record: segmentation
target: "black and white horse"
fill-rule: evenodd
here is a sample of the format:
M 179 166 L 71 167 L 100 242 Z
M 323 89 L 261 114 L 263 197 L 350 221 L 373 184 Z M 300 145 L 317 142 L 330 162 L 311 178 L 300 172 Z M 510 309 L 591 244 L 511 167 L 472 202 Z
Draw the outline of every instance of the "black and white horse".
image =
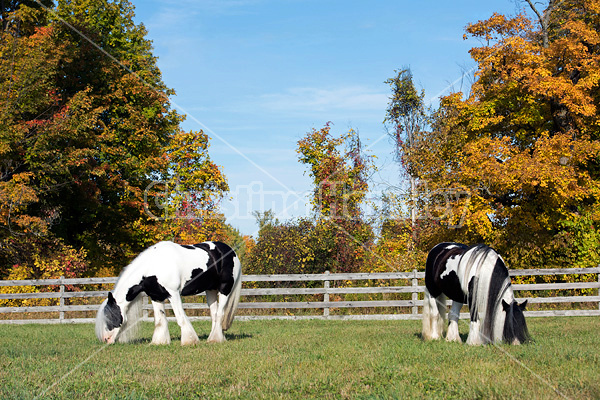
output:
M 425 282 L 426 286 L 423 310 L 423 326 L 422 337 L 427 340 L 441 338 L 446 314 L 446 297 L 453 301 L 449 317 L 449 322 L 446 340 L 451 341 L 461 341 L 458 329 L 460 310 L 463 304 L 468 304 L 470 313 L 470 327 L 467 343 L 473 345 L 505 341 L 512 344 L 519 344 L 527 341 L 529 336 L 523 312 L 528 301 L 519 304 L 515 301 L 508 270 L 501 256 L 492 249 L 484 245 L 468 246 L 456 243 L 440 243 L 429 252 L 426 263 Z
M 225 342 L 223 331 L 228 329 L 232 324 L 239 300 L 241 287 L 241 263 L 232 248 L 222 242 L 208 242 L 192 245 L 182 245 L 165 241 L 156 244 L 140 253 L 122 272 L 113 290 L 101 305 L 96 318 L 96 334 L 99 340 L 106 343 L 127 342 L 133 338 L 141 315 L 142 291 L 151 299 L 154 311 L 155 327 L 152 344 L 169 344 L 170 339 L 164 303 L 168 299 L 171 304 L 178 324 L 181 328 L 181 344 L 185 345 L 199 343 L 198 337 L 183 309 L 181 296 L 193 295 L 205 292 L 212 320 L 212 328 L 207 342 Z

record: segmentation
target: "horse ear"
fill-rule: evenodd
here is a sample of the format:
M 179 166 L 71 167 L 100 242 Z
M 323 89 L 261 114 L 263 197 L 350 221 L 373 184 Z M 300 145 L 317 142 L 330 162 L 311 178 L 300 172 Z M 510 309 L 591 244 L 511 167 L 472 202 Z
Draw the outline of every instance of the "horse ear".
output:
M 518 304 L 519 308 L 523 311 L 524 311 L 527 305 L 528 300 L 523 301 L 521 304 Z
M 503 309 L 505 312 L 508 312 L 511 306 L 511 305 L 507 303 L 504 299 L 502 299 L 502 303 Z
M 115 302 L 116 302 L 112 294 L 112 292 L 109 292 L 108 295 L 108 303 Z

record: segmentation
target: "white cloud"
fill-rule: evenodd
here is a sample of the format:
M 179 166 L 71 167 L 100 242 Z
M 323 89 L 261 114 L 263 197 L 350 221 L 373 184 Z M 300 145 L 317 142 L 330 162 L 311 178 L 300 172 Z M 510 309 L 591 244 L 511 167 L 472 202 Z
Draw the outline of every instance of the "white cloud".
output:
M 327 88 L 329 89 L 304 87 L 290 88 L 280 93 L 274 93 L 261 95 L 256 100 L 256 105 L 266 111 L 281 113 L 281 112 L 299 114 L 322 113 L 331 113 L 340 114 L 340 112 L 357 113 L 363 114 L 385 110 L 388 99 L 388 94 L 365 86 L 347 86 L 349 87 Z

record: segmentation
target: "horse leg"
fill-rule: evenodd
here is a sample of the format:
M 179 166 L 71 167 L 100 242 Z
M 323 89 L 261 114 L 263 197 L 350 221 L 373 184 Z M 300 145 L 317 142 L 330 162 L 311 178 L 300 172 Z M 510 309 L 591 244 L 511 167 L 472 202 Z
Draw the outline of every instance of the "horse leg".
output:
M 152 301 L 154 312 L 155 328 L 152 339 L 152 344 L 162 345 L 163 344 L 170 344 L 170 336 L 168 328 L 168 321 L 167 321 L 164 303 Z
M 218 291 L 214 290 L 207 290 L 206 295 L 207 303 L 209 308 L 211 319 L 211 331 L 209 335 L 208 340 L 210 340 L 213 335 L 215 329 L 216 321 L 216 317 L 218 309 Z
M 431 340 L 431 313 L 430 300 L 431 296 L 427 288 L 425 288 L 422 315 L 422 338 L 425 340 Z
M 208 302 L 211 314 L 212 325 L 210 334 L 207 341 L 210 343 L 221 343 L 226 340 L 222 329 L 222 324 L 224 313 L 224 309 L 226 304 L 227 296 L 211 290 L 206 292 Z
M 469 345 L 480 345 L 484 343 L 482 339 L 481 324 L 480 314 L 478 304 L 476 300 L 477 296 L 473 294 L 471 287 L 469 291 L 468 302 L 470 314 L 470 325 L 468 337 L 466 343 Z M 474 286 L 471 283 L 470 286 Z
M 479 314 L 477 311 L 476 306 L 471 303 L 470 306 L 470 327 L 468 337 L 466 343 L 470 345 L 480 345 L 484 343 L 482 339 L 480 319 L 479 318 Z
M 179 292 L 169 290 L 170 297 L 169 300 L 172 306 L 177 322 L 181 329 L 181 345 L 188 345 L 200 343 L 198 337 L 195 331 L 183 309 L 181 298 Z
M 436 327 L 436 339 L 443 337 L 443 331 L 446 325 L 447 307 L 446 302 L 447 304 L 447 299 L 446 295 L 442 294 L 436 298 L 437 314 L 437 319 L 435 323 Z
M 449 320 L 448 331 L 446 337 L 446 341 L 452 341 L 461 342 L 461 339 L 459 333 L 458 327 L 458 323 L 460 315 L 460 311 L 463 305 L 461 302 L 453 301 L 451 309 L 449 315 Z
M 466 343 L 470 345 L 480 345 L 484 343 L 481 339 L 480 325 L 479 321 L 474 321 L 472 320 L 470 324 L 469 334 Z
M 441 296 L 437 298 L 432 297 L 428 290 L 425 288 L 423 307 L 423 324 L 422 337 L 426 340 L 434 340 L 440 338 L 442 326 L 440 323 L 440 314 L 437 302 L 438 302 L 441 297 L 441 300 L 445 301 L 445 296 Z

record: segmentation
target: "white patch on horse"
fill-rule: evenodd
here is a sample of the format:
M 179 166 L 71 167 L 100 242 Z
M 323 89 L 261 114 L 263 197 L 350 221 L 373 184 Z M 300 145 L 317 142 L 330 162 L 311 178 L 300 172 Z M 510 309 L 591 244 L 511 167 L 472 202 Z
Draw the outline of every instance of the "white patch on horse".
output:
M 450 257 L 446 262 L 444 271 L 440 274 L 440 278 L 443 279 L 447 276 L 452 272 L 456 272 L 454 273 L 458 275 L 458 270 L 460 262 L 461 256 L 459 255 L 455 255 L 457 256 Z M 452 247 L 456 247 L 458 246 L 454 246 Z
M 203 272 L 207 270 L 209 260 L 209 256 L 207 252 L 199 248 L 195 248 L 197 249 L 191 250 L 196 253 L 197 262 L 195 268 L 189 268 L 185 270 L 182 270 L 182 274 L 180 282 L 180 286 L 179 291 L 181 291 L 187 282 L 189 282 L 192 278 L 192 274 L 193 270 L 197 269 L 201 269 Z

